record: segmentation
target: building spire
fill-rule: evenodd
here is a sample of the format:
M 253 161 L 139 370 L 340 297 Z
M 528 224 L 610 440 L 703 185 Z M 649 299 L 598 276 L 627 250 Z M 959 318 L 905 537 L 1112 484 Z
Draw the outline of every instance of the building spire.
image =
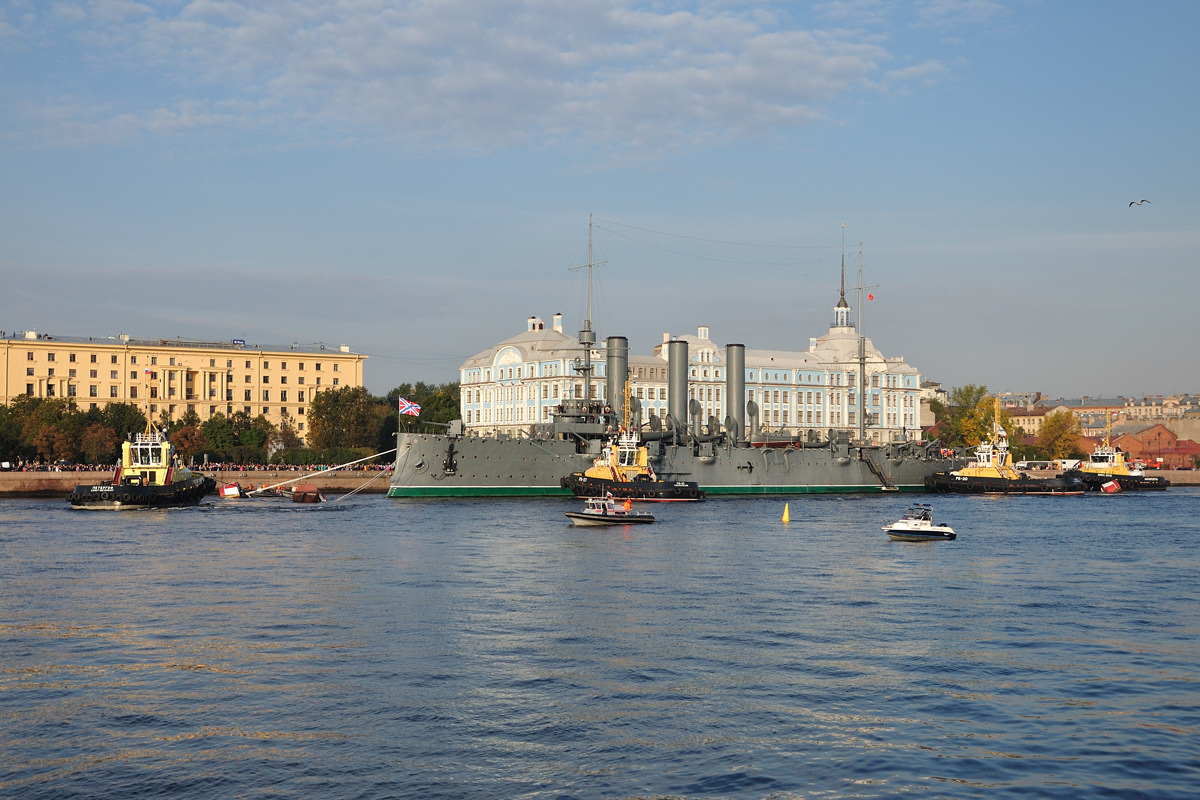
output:
M 850 327 L 850 308 L 845 299 L 845 268 L 844 261 L 845 224 L 843 221 L 842 227 L 841 281 L 839 302 L 835 308 L 835 314 L 834 327 Z

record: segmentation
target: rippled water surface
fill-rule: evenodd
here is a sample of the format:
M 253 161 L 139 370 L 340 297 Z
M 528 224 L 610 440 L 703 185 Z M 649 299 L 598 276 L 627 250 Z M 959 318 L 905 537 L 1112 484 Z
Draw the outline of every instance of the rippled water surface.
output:
M 1200 782 L 1200 521 L 1200 490 L 1176 489 L 1166 493 L 1068 498 L 925 498 L 960 534 L 955 542 L 908 544 L 889 542 L 879 525 L 900 515 L 912 497 L 790 497 L 790 524 L 782 524 L 783 499 L 715 499 L 703 504 L 656 506 L 657 524 L 631 529 L 575 529 L 563 517 L 573 500 L 399 502 L 377 497 L 321 506 L 219 501 L 194 509 L 116 513 L 71 511 L 64 502 L 0 500 L 0 796 L 27 798 L 100 797 L 590 798 L 685 797 L 1194 797 Z

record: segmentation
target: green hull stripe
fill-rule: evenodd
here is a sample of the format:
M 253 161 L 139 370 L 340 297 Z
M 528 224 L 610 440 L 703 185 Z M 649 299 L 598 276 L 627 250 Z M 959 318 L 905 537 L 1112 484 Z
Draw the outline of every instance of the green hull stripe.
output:
M 387 493 L 387 497 L 459 497 L 572 496 L 572 492 L 558 487 L 479 486 L 475 487 L 403 487 L 391 486 Z M 823 493 L 883 493 L 881 486 L 837 485 L 827 485 L 767 486 L 755 485 L 751 486 L 726 486 L 704 487 L 709 495 L 766 495 Z M 923 484 L 897 486 L 899 492 L 916 492 L 926 490 Z
M 391 486 L 387 493 L 387 497 L 502 497 L 525 496 L 550 496 L 567 497 L 574 496 L 572 492 L 559 487 L 515 486 L 441 487 L 403 487 Z

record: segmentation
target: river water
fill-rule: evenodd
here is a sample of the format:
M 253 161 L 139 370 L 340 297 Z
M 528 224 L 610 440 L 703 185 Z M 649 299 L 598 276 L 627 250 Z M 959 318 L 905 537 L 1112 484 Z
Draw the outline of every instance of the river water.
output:
M 216 500 L 200 508 L 122 513 L 73 511 L 63 501 L 0 501 L 0 797 L 564 798 L 1087 797 L 1194 797 L 1200 782 L 1200 489 L 1173 489 L 1165 493 L 1057 498 L 920 497 L 960 534 L 954 542 L 910 544 L 890 542 L 879 525 L 899 517 L 913 496 L 809 496 L 789 498 L 790 524 L 781 523 L 784 499 L 723 499 L 652 507 L 659 522 L 638 528 L 576 529 L 562 515 L 580 504 L 564 500 L 403 501 L 361 496 L 322 506 Z

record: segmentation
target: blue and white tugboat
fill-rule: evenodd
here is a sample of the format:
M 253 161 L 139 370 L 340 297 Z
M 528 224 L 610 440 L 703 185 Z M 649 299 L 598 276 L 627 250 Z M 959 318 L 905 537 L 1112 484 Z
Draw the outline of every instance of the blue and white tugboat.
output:
M 203 497 L 216 489 L 215 481 L 179 464 L 179 459 L 165 434 L 151 426 L 145 433 L 136 434 L 133 440 L 122 443 L 122 457 L 111 480 L 104 483 L 77 485 L 67 498 L 74 508 L 123 510 L 152 507 L 156 508 L 197 505 Z
M 953 540 L 957 537 L 950 525 L 934 525 L 932 509 L 929 504 L 919 503 L 911 506 L 901 519 L 882 528 L 892 540 L 910 542 L 948 540 Z

